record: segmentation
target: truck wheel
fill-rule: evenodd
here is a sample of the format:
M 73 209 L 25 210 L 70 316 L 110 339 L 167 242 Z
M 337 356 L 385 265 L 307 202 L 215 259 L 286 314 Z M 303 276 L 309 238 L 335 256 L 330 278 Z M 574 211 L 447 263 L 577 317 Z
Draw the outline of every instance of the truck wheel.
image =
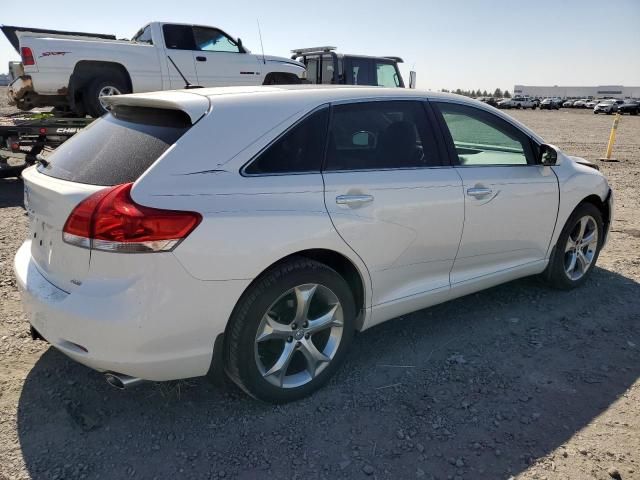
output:
M 106 77 L 108 76 L 99 76 L 92 80 L 84 92 L 84 102 L 86 110 L 91 117 L 97 118 L 108 112 L 101 97 L 130 93 L 130 90 L 124 80 L 116 76 Z

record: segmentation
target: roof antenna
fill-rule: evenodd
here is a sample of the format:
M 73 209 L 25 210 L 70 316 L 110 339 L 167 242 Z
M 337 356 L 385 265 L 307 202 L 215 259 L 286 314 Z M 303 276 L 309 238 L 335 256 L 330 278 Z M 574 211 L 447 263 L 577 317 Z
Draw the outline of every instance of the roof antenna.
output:
M 261 46 L 262 54 L 263 64 L 266 64 L 265 56 L 264 54 L 264 50 L 261 32 L 260 26 L 259 19 L 256 19 L 258 28 L 260 42 Z

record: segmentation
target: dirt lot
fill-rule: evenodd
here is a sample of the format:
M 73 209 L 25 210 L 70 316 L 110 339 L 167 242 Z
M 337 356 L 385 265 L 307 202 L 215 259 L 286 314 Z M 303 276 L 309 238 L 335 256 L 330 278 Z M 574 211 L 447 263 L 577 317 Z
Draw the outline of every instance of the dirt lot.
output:
M 527 479 L 640 479 L 640 194 L 640 117 L 623 117 L 615 152 L 621 163 L 601 164 L 616 192 L 616 218 L 611 239 L 588 283 L 576 292 L 551 291 L 535 278 L 521 280 L 389 322 L 358 336 L 343 368 L 328 386 L 309 399 L 279 408 L 250 400 L 231 385 L 216 388 L 203 379 L 165 384 L 147 384 L 122 393 L 109 387 L 99 374 L 72 362 L 42 342 L 31 342 L 12 275 L 12 258 L 27 231 L 22 204 L 22 185 L 16 180 L 0 180 L 0 478 L 251 478 L 504 479 L 512 477 Z M 583 111 L 516 111 L 515 116 L 569 153 L 596 160 L 604 151 L 612 118 Z

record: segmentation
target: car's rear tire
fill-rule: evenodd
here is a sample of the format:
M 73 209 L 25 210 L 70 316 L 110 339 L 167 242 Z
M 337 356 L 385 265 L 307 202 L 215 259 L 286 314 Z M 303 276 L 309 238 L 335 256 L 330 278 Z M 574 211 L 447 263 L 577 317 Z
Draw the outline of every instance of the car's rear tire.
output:
M 559 237 L 550 259 L 548 266 L 543 275 L 551 286 L 561 289 L 571 289 L 583 284 L 597 262 L 604 236 L 604 227 L 602 215 L 599 209 L 591 203 L 582 203 L 576 208 L 567 221 Z
M 356 308 L 351 290 L 342 276 L 324 264 L 302 257 L 296 257 L 274 267 L 262 275 L 252 284 L 239 301 L 231 317 L 225 340 L 225 369 L 230 378 L 243 390 L 257 399 L 274 403 L 283 403 L 303 398 L 321 387 L 335 372 L 343 360 L 355 331 Z
M 106 96 L 131 93 L 126 81 L 118 75 L 114 73 L 113 75 L 102 75 L 95 78 L 89 83 L 83 94 L 85 109 L 90 116 L 97 118 L 108 112 L 101 100 L 102 96 Z

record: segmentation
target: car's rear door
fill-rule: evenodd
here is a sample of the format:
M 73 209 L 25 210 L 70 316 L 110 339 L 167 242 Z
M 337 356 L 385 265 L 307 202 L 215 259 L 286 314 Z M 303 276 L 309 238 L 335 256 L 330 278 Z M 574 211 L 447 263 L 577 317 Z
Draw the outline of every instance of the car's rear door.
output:
M 398 100 L 336 104 L 332 106 L 327 152 L 323 171 L 326 207 L 339 234 L 367 265 L 372 279 L 374 315 L 374 323 L 387 318 L 375 318 L 376 307 L 402 303 L 407 306 L 413 299 L 423 299 L 428 292 L 441 292 L 449 289 L 449 273 L 453 264 L 463 225 L 463 199 L 460 177 L 446 161 L 433 132 L 431 118 L 425 102 Z
M 458 253 L 451 274 L 451 286 L 498 272 L 522 267 L 545 259 L 556 221 L 559 201 L 559 190 L 557 178 L 551 169 L 536 163 L 533 142 L 526 134 L 512 124 L 485 109 L 445 101 L 433 103 L 449 144 L 450 153 L 456 164 L 455 169 L 462 179 L 464 189 L 465 213 L 464 229 Z

